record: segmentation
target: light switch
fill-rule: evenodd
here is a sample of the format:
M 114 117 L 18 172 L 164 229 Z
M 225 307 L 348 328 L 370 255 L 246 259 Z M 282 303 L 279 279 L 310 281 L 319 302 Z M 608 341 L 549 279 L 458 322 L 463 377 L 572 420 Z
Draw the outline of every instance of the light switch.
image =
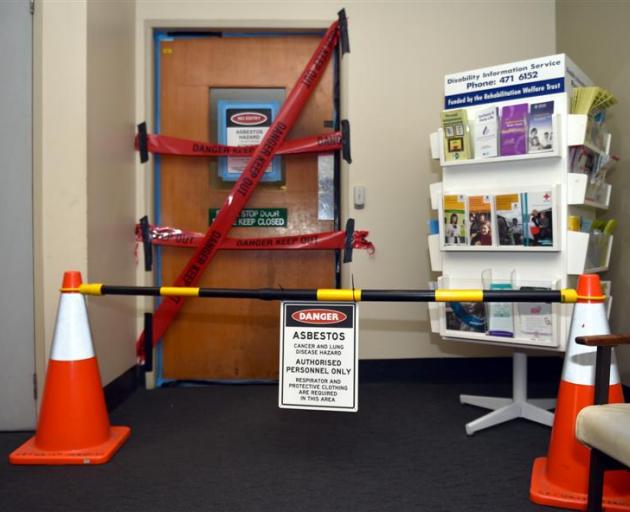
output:
M 354 206 L 356 209 L 360 209 L 364 208 L 365 204 L 365 186 L 357 185 L 353 187 L 353 196 Z

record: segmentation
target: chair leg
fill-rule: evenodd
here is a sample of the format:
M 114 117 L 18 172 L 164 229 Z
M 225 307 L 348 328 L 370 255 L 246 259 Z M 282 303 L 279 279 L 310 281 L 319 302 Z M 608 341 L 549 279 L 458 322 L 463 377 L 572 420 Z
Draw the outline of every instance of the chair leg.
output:
M 602 504 L 604 479 L 605 461 L 605 455 L 597 449 L 591 449 L 589 472 L 589 482 L 588 495 L 587 512 L 602 512 L 603 508 Z

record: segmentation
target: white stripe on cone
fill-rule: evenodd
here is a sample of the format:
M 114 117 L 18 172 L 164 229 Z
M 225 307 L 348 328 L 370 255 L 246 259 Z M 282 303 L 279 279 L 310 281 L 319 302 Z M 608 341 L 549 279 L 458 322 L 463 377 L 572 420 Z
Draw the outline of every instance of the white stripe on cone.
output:
M 570 383 L 593 386 L 595 381 L 596 348 L 575 343 L 575 338 L 581 336 L 603 335 L 610 334 L 610 331 L 603 303 L 576 303 L 574 307 L 569 339 L 562 374 L 562 380 Z M 611 360 L 610 385 L 616 384 L 620 382 L 614 351 Z
M 84 296 L 78 293 L 62 293 L 60 297 L 50 359 L 60 361 L 74 361 L 87 359 L 95 357 Z

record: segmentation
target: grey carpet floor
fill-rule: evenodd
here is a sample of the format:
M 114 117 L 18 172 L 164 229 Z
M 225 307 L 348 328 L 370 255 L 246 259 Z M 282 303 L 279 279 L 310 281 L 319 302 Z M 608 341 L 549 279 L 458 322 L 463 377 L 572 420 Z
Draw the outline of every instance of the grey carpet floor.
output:
M 8 465 L 7 455 L 29 437 L 30 433 L 0 433 L 0 511 L 289 511 L 294 512 L 321 511 L 429 511 L 433 512 L 558 510 L 532 504 L 527 496 L 533 458 L 546 454 L 550 429 L 520 419 L 467 437 L 463 425 L 484 413 L 483 409 L 459 404 L 459 393 L 509 396 L 511 384 L 397 382 L 367 383 L 360 384 L 359 413 L 278 410 L 276 385 L 212 386 L 161 389 L 153 391 L 139 390 L 110 414 L 111 423 L 132 426 L 132 436 L 110 463 L 101 466 L 61 467 L 24 467 Z M 548 390 L 529 385 L 532 396 L 543 396 Z

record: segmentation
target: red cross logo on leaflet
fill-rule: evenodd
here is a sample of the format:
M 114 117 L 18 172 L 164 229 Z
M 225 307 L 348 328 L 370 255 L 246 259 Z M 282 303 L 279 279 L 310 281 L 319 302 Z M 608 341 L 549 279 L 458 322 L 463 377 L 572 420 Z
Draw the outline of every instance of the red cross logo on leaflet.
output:
M 551 197 L 549 193 L 545 193 L 543 197 L 544 200 L 546 201 L 550 200 L 550 196 Z

